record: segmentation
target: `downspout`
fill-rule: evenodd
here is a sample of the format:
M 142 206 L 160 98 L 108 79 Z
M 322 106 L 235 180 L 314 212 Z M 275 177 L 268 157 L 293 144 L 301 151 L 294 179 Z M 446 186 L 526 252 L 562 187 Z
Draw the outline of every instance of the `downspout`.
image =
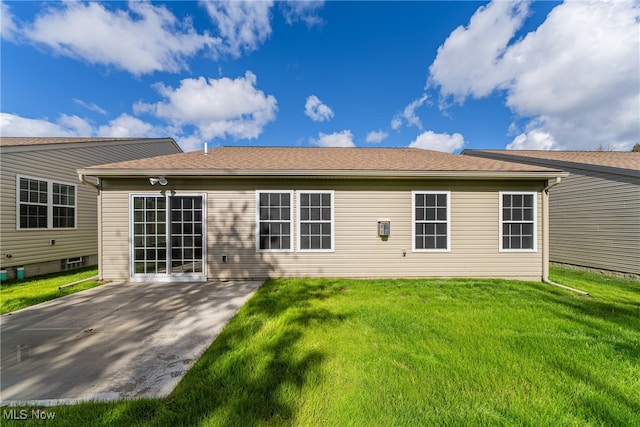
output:
M 79 179 L 82 183 L 94 188 L 99 191 L 99 187 L 98 185 L 87 180 L 85 175 L 83 174 L 79 174 Z
M 85 174 L 79 174 L 79 180 L 84 184 L 94 188 L 98 191 L 97 203 L 97 207 L 98 245 L 98 279 L 101 280 L 103 279 L 102 274 L 103 270 L 102 261 L 102 202 L 100 188 L 100 182 L 98 177 L 98 184 L 93 183 L 87 180 Z
M 580 294 L 584 296 L 590 296 L 587 292 L 580 290 L 556 283 L 550 280 L 548 276 L 549 272 L 549 194 L 549 190 L 562 182 L 560 177 L 556 177 L 555 181 L 550 180 L 543 190 L 542 194 L 543 234 L 542 273 L 542 281 L 547 284 Z

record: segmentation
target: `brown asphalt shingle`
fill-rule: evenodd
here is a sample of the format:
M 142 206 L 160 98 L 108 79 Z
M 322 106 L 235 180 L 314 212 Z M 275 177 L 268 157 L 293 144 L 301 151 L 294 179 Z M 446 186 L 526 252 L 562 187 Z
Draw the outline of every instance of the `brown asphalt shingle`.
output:
M 502 156 L 510 156 L 549 160 L 609 167 L 634 170 L 640 170 L 640 152 L 590 151 L 553 151 L 531 150 L 468 150 L 473 152 L 498 154 Z
M 208 155 L 204 155 L 203 150 L 89 167 L 87 171 L 98 172 L 102 170 L 205 170 L 230 171 L 389 171 L 463 171 L 504 172 L 508 171 L 521 172 L 549 172 L 557 170 L 543 167 L 451 154 L 435 151 L 412 148 L 323 148 L 301 147 L 222 147 L 209 150 Z

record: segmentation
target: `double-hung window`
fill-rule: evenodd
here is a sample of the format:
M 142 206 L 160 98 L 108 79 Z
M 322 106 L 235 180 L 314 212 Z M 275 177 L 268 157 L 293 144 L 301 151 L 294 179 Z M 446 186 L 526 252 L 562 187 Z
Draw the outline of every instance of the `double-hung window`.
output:
M 500 250 L 511 251 L 536 251 L 536 193 L 532 192 L 500 192 Z
M 334 191 L 298 191 L 298 214 L 299 225 L 298 229 L 299 235 L 299 251 L 334 251 Z
M 259 191 L 256 193 L 257 201 L 257 251 L 291 251 L 293 247 L 291 242 L 292 238 L 292 213 L 293 191 Z
M 450 250 L 450 192 L 434 192 L 412 191 L 412 199 L 413 251 L 441 251 L 445 252 Z
M 55 229 L 76 228 L 76 185 L 57 182 L 46 179 L 22 176 L 17 175 L 17 229 Z

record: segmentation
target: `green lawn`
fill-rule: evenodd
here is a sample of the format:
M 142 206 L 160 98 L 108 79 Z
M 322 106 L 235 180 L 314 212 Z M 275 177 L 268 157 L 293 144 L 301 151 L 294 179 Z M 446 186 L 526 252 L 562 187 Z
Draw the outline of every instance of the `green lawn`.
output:
M 490 425 L 640 425 L 640 282 L 554 268 L 551 279 L 592 293 L 588 298 L 540 283 L 494 280 L 370 280 L 282 279 L 268 281 L 238 313 L 168 398 L 85 404 L 47 409 L 56 413 L 55 425 L 247 426 L 264 425 L 337 426 Z
M 11 280 L 2 282 L 0 289 L 0 314 L 4 314 L 10 312 L 46 301 L 98 286 L 100 282 L 94 281 L 84 282 L 70 287 L 59 290 L 58 287 L 67 284 L 95 276 L 99 273 L 96 268 L 92 267 L 65 273 L 59 273 L 43 276 L 39 276 L 23 280 Z

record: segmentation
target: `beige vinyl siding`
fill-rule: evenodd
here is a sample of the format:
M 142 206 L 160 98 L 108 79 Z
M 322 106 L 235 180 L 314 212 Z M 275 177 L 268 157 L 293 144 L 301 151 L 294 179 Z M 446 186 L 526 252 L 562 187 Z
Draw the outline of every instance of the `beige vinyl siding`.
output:
M 2 268 L 40 263 L 82 256 L 94 256 L 98 255 L 97 226 L 97 190 L 79 182 L 76 170 L 86 166 L 179 152 L 174 143 L 168 140 L 163 141 L 123 143 L 95 143 L 73 144 L 73 148 L 53 144 L 49 146 L 6 147 L 2 148 L 1 156 L 0 185 L 2 200 L 0 207 L 0 230 L 1 238 L 0 261 Z M 77 185 L 76 222 L 76 229 L 16 229 L 16 175 L 23 175 Z M 50 239 L 55 239 L 55 245 L 50 245 Z M 10 259 L 5 256 L 11 254 Z
M 540 191 L 543 186 L 540 182 L 355 180 L 219 180 L 205 179 L 192 181 L 169 178 L 169 190 L 174 189 L 177 194 L 191 192 L 207 192 L 207 269 L 209 278 L 231 279 L 236 278 L 295 276 L 352 277 L 508 277 L 540 280 L 542 273 L 542 220 L 540 192 L 537 195 L 537 221 L 538 251 L 529 253 L 499 252 L 499 191 Z M 256 252 L 256 189 L 273 190 L 335 190 L 335 252 Z M 102 231 L 103 274 L 105 279 L 127 279 L 129 272 L 129 194 L 146 192 L 157 194 L 143 179 L 131 180 L 103 180 L 102 205 L 103 226 Z M 411 190 L 424 191 L 451 191 L 451 252 L 412 252 Z M 386 242 L 377 236 L 377 221 L 383 218 L 391 220 L 391 234 Z M 294 218 L 298 216 L 296 199 L 294 199 Z M 222 263 L 222 254 L 228 255 L 228 263 Z M 294 235 L 298 239 L 298 230 L 295 226 Z
M 640 179 L 634 177 L 579 170 L 570 170 L 571 174 L 550 192 L 550 261 L 635 274 L 640 274 Z

